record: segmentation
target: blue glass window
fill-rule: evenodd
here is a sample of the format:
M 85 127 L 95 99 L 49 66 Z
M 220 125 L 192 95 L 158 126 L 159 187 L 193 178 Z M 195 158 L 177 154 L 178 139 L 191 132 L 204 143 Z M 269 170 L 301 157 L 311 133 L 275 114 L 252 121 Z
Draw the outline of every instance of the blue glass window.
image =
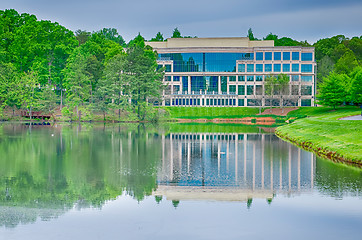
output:
M 312 72 L 313 66 L 312 68 L 312 64 L 301 64 L 301 72 Z
M 171 81 L 171 76 L 165 76 L 164 79 L 166 81 Z
M 290 59 L 290 52 L 283 52 L 283 60 L 285 61 L 289 61 Z
M 265 60 L 272 60 L 272 52 L 265 52 Z
M 256 60 L 258 61 L 262 61 L 263 59 L 263 52 L 256 52 Z
M 247 88 L 247 95 L 254 95 L 254 85 L 248 85 Z
M 218 91 L 218 76 L 205 76 L 208 87 L 207 91 L 210 93 L 213 93 L 211 92 L 217 93 Z
M 206 88 L 206 78 L 203 76 L 191 76 L 191 91 L 195 92 L 199 92 L 200 90 L 204 91 Z
M 313 76 L 306 76 L 302 75 L 301 77 L 301 81 L 306 82 L 312 82 L 313 80 Z
M 265 64 L 265 72 L 272 72 L 272 64 Z
M 171 65 L 167 64 L 169 65 L 165 65 L 165 72 L 171 72 Z
M 292 72 L 299 72 L 299 64 L 292 64 Z
M 221 92 L 224 94 L 228 93 L 227 92 L 227 76 L 221 76 Z
M 299 60 L 299 52 L 292 52 L 292 60 Z
M 257 76 L 255 76 L 256 81 L 263 81 L 263 76 L 259 75 Z
M 238 88 L 238 95 L 245 95 L 245 86 L 243 85 L 239 85 Z
M 283 64 L 283 72 L 290 72 L 290 64 Z
M 229 81 L 236 81 L 236 76 L 229 76 Z
M 301 106 L 311 106 L 311 99 L 302 99 L 301 102 Z
M 254 72 L 254 64 L 247 64 L 247 72 Z
M 299 81 L 299 75 L 292 75 L 292 81 Z
M 281 64 L 274 64 L 274 72 L 281 72 Z
M 281 60 L 281 52 L 274 52 L 274 60 Z
M 254 81 L 254 76 L 247 76 L 247 81 Z
M 238 72 L 245 72 L 245 64 L 239 64 L 238 67 Z
M 173 81 L 180 81 L 180 76 L 173 76 Z
M 311 53 L 301 53 L 301 60 L 304 61 L 312 61 L 313 59 L 313 54 Z
M 182 79 L 182 84 L 183 92 L 189 91 L 188 90 L 188 77 L 187 76 L 183 76 Z M 182 104 L 185 105 L 185 104 L 186 103 Z
M 173 60 L 173 72 L 236 72 L 236 60 L 254 60 L 254 53 L 202 53 L 171 53 L 159 54 L 158 60 Z
M 236 92 L 236 85 L 229 85 L 229 93 L 231 94 L 235 94 Z
M 238 106 L 244 106 L 244 99 L 238 99 Z
M 256 71 L 257 72 L 263 72 L 263 64 L 257 64 L 255 65 Z
M 245 76 L 238 76 L 238 81 L 245 81 Z

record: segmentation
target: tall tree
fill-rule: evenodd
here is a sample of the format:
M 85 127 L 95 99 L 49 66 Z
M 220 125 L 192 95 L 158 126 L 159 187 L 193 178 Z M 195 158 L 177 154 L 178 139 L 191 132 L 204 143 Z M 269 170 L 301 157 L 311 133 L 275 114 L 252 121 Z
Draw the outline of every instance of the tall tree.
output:
M 156 41 L 164 41 L 164 38 L 161 32 L 158 32 L 155 37 L 150 40 L 151 42 Z
M 182 38 L 181 34 L 177 27 L 173 30 L 173 31 L 172 37 L 170 38 Z
M 81 45 L 85 43 L 90 38 L 91 34 L 92 33 L 82 30 L 79 29 L 75 31 L 75 35 L 79 43 L 79 45 Z
M 317 97 L 318 103 L 323 105 L 326 106 L 333 106 L 334 108 L 339 105 L 346 101 L 346 95 L 347 97 L 346 89 L 345 85 L 343 83 L 349 81 L 348 76 L 344 74 L 340 74 L 332 73 L 329 76 L 323 79 L 323 83 L 319 85 L 319 92 L 316 97 Z
M 358 67 L 354 69 L 354 70 L 351 74 L 351 82 L 349 90 L 350 102 L 354 103 L 355 104 L 362 105 L 362 67 Z
M 253 32 L 251 28 L 249 28 L 248 31 L 247 38 L 248 36 L 249 40 L 257 40 L 254 36 Z
M 97 32 L 101 34 L 105 37 L 105 38 L 114 42 L 115 42 L 124 47 L 126 46 L 125 41 L 122 36 L 118 33 L 117 29 L 113 28 L 104 28 L 101 30 Z

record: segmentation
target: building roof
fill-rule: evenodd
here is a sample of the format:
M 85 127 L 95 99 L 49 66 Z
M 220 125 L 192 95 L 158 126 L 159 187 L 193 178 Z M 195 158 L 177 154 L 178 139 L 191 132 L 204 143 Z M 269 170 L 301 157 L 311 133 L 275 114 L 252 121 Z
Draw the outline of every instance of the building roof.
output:
M 234 37 L 232 38 L 169 38 L 163 42 L 146 42 L 146 44 L 156 49 L 180 48 L 238 48 L 264 47 L 274 47 L 274 41 L 272 40 L 254 41 L 250 41 L 248 37 Z

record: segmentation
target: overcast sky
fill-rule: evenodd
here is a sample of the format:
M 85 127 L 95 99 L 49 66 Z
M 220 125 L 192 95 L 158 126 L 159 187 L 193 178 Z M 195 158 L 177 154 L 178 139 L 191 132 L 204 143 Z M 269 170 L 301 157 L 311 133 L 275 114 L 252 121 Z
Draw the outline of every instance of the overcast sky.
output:
M 186 35 L 202 37 L 238 37 L 247 35 L 247 31 L 251 26 L 255 37 L 260 38 L 265 37 L 270 31 L 280 37 L 287 36 L 300 41 L 308 40 L 311 44 L 321 38 L 329 37 L 339 34 L 349 37 L 362 35 L 362 0 L 255 0 L 251 1 L 241 0 L 181 0 L 177 1 L 171 0 L 109 0 L 0 0 L 0 6 L 2 10 L 13 8 L 20 13 L 27 13 L 34 14 L 40 19 L 56 22 L 74 31 L 78 29 L 90 31 L 96 31 L 105 27 L 117 29 L 127 42 L 140 32 L 146 39 L 152 38 L 159 31 L 166 37 L 170 37 L 174 28 L 178 27 L 182 35 Z

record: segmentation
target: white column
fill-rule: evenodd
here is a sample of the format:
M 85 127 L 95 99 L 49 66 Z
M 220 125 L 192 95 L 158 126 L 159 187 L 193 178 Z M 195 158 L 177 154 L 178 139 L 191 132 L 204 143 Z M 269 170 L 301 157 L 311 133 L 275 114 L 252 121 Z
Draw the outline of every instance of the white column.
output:
M 188 94 L 191 94 L 191 76 L 188 76 Z

